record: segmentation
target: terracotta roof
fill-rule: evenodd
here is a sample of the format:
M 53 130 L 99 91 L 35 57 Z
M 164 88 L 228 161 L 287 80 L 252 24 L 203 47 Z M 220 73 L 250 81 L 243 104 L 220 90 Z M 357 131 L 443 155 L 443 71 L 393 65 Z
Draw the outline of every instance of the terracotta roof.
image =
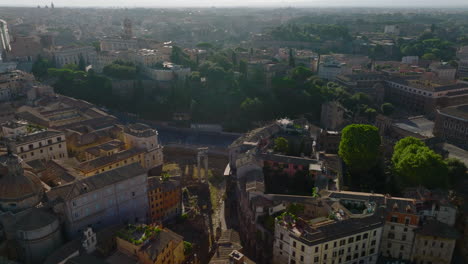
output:
M 17 163 L 20 167 L 24 166 L 22 160 L 15 155 L 7 155 L 9 154 L 0 157 L 0 200 L 9 201 L 13 202 L 18 201 L 31 197 L 36 196 L 38 200 L 39 200 L 43 193 L 42 185 L 38 177 L 29 171 L 25 171 L 22 167 L 19 172 L 16 176 L 15 173 L 9 170 L 8 163 Z
M 77 169 L 83 172 L 87 172 L 92 171 L 98 168 L 126 159 L 140 154 L 144 152 L 145 151 L 134 148 L 131 148 L 131 149 L 126 150 L 113 154 L 109 156 L 103 156 L 80 164 Z
M 145 251 L 146 253 L 153 261 L 156 260 L 159 255 L 164 248 L 172 241 L 176 244 L 182 243 L 183 241 L 183 237 L 167 229 L 163 229 L 163 230 L 147 243 L 143 246 L 142 246 L 141 250 Z

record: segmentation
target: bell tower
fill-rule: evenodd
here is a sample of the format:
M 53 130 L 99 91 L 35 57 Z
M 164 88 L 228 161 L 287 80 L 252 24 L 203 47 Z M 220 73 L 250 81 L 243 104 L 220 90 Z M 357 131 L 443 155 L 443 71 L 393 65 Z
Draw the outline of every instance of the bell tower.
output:
M 131 39 L 133 36 L 132 27 L 132 23 L 130 19 L 129 18 L 125 18 L 123 24 L 124 31 L 123 36 L 124 39 Z

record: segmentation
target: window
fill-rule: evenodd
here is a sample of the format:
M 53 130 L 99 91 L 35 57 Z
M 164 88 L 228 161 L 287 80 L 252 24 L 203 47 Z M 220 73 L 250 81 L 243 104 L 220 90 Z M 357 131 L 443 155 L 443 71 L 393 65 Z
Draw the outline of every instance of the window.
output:
M 315 248 L 315 253 L 318 253 L 318 249 L 320 248 L 316 247 Z
M 409 218 L 405 218 L 405 225 L 409 225 L 410 221 L 410 219 Z
M 329 249 L 328 248 L 328 244 L 325 244 L 325 250 Z
M 364 239 L 367 239 L 368 237 L 368 233 L 365 233 L 363 236 Z
M 360 241 L 361 239 L 361 235 L 359 235 L 356 237 L 356 241 Z
M 398 222 L 398 216 L 392 215 L 391 220 L 391 222 Z
M 280 234 L 280 240 L 283 240 L 284 236 L 283 234 Z
M 348 239 L 348 243 L 353 243 L 354 242 L 354 238 L 352 237 Z
M 60 144 L 57 146 L 60 148 L 63 146 Z
M 372 250 L 371 248 L 369 253 L 371 254 L 374 254 L 375 250 L 373 247 Z
M 376 244 L 376 240 L 372 240 L 371 242 L 371 246 L 374 246 Z
M 394 239 L 395 238 L 395 234 L 390 232 L 389 234 L 388 232 L 388 238 L 390 239 Z
M 294 240 L 293 242 L 293 246 L 295 249 L 296 246 L 296 242 Z
M 392 247 L 392 243 L 389 242 L 387 245 L 388 248 L 391 248 Z
M 355 259 L 359 258 L 359 254 L 357 253 L 355 253 L 353 257 L 353 259 Z
M 440 244 L 440 248 L 443 248 L 444 247 L 444 243 L 442 241 Z
M 304 245 L 301 245 L 301 251 L 304 252 L 305 250 L 305 249 Z
M 402 241 L 406 241 L 406 235 L 404 233 L 402 236 Z
M 49 145 L 52 144 L 52 140 L 50 139 L 47 141 Z
M 343 238 L 343 240 L 340 240 L 340 246 L 341 246 L 345 245 L 345 241 L 346 242 Z
M 405 227 L 404 230 L 404 232 L 407 232 L 408 230 L 409 229 Z
M 300 260 L 303 261 L 304 261 L 304 257 L 302 256 L 300 256 Z
M 346 258 L 346 261 L 350 261 L 351 260 L 351 256 L 349 254 Z
M 327 258 L 327 254 L 324 254 L 323 259 L 326 260 Z
M 60 142 L 61 141 L 61 137 L 57 137 L 57 141 Z
M 279 246 L 279 247 L 282 251 L 283 248 L 283 245 L 280 241 Z M 293 252 L 293 257 L 295 254 L 295 252 Z
M 404 250 L 404 245 L 401 245 L 400 248 L 400 250 Z
M 373 236 L 376 236 L 376 232 L 377 233 L 374 229 L 373 234 Z

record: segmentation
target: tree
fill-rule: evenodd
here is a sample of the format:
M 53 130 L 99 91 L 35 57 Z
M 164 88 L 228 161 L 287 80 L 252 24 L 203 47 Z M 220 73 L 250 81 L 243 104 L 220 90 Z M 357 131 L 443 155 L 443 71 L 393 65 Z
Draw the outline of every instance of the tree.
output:
M 378 160 L 381 141 L 377 128 L 371 125 L 357 124 L 352 124 L 345 127 L 342 131 L 341 139 L 339 147 L 339 155 L 344 161 L 351 171 L 356 172 L 367 172 L 376 165 Z
M 394 150 L 392 158 L 392 163 L 396 164 L 397 163 L 398 163 L 404 150 L 409 146 L 412 145 L 420 146 L 421 147 L 426 145 L 420 140 L 414 137 L 405 137 L 397 142 L 394 147 Z
M 394 111 L 395 109 L 393 105 L 394 104 L 388 103 L 383 103 L 380 108 L 381 112 L 385 115 L 387 116 L 391 115 Z
M 365 113 L 368 119 L 368 121 L 372 122 L 374 121 L 377 114 L 377 111 L 375 109 L 371 108 L 367 108 L 365 111 Z
M 302 66 L 297 66 L 299 67 L 294 68 L 291 73 L 291 78 L 299 82 L 305 82 L 308 78 L 312 76 L 313 74 L 311 70 L 307 68 Z
M 289 50 L 289 66 L 291 67 L 295 67 L 295 61 L 293 53 L 293 49 L 291 47 Z
M 401 140 L 395 145 L 394 152 L 392 159 L 393 167 L 395 172 L 398 177 L 400 183 L 404 186 L 413 186 L 422 185 L 431 188 L 443 188 L 447 186 L 448 182 L 447 176 L 448 174 L 448 169 L 447 165 L 443 160 L 441 156 L 430 149 L 421 141 L 414 138 L 409 137 Z
M 79 58 L 78 70 L 85 71 L 86 69 L 86 63 L 82 54 L 81 55 L 80 53 Z
M 287 139 L 283 137 L 279 137 L 274 140 L 274 150 L 281 153 L 285 153 L 287 152 L 289 148 L 289 144 Z
M 465 164 L 458 159 L 454 158 L 449 158 L 445 160 L 448 168 L 448 178 L 451 186 L 455 186 L 459 183 L 463 182 L 464 180 L 468 179 L 467 168 Z
M 233 51 L 231 57 L 232 64 L 235 66 L 237 66 L 238 62 L 237 59 L 237 55 L 235 51 Z
M 240 60 L 239 65 L 239 71 L 245 79 L 246 77 L 247 79 L 247 63 L 244 59 Z
M 49 67 L 50 68 L 53 68 L 53 63 L 50 61 L 44 58 L 40 55 L 39 54 L 37 58 L 34 62 L 32 66 L 32 72 L 35 77 L 40 80 L 46 77 L 48 72 Z
M 188 242 L 189 241 L 185 241 L 183 242 L 184 246 L 184 255 L 187 256 L 191 254 L 193 250 L 193 246 L 192 243 Z

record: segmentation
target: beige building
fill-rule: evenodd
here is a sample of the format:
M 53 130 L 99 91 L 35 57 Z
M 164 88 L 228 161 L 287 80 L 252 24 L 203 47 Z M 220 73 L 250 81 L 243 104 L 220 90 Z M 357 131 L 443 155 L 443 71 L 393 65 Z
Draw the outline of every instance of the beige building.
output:
M 147 125 L 139 123 L 129 125 L 124 128 L 124 137 L 127 147 L 132 147 L 144 151 L 144 162 L 143 167 L 150 169 L 157 167 L 162 166 L 163 162 L 163 147 L 159 144 L 158 137 L 158 132 Z
M 348 199 L 322 199 L 315 208 L 305 208 L 305 213 L 299 217 L 286 214 L 276 217 L 272 263 L 279 264 L 314 263 L 328 264 L 337 263 L 377 263 L 383 224 L 382 218 L 383 210 L 375 205 L 362 200 Z
M 398 198 L 389 198 L 387 201 L 387 207 L 386 220 L 383 231 L 381 248 L 381 252 L 384 257 L 392 258 L 395 259 L 410 260 L 413 247 L 415 233 L 413 232 L 419 227 L 420 217 L 416 209 L 416 200 L 412 199 Z
M 54 130 L 41 130 L 35 132 L 24 135 L 19 136 L 12 139 L 15 146 L 15 150 L 18 155 L 26 162 L 35 160 L 68 159 L 67 147 L 65 139 L 65 134 L 62 132 Z
M 453 253 L 455 248 L 456 240 L 459 236 L 458 232 L 454 228 L 447 225 L 436 220 L 431 220 L 426 223 L 420 228 L 415 231 L 415 238 L 413 250 L 411 256 L 411 262 L 418 264 L 447 264 L 451 263 Z

